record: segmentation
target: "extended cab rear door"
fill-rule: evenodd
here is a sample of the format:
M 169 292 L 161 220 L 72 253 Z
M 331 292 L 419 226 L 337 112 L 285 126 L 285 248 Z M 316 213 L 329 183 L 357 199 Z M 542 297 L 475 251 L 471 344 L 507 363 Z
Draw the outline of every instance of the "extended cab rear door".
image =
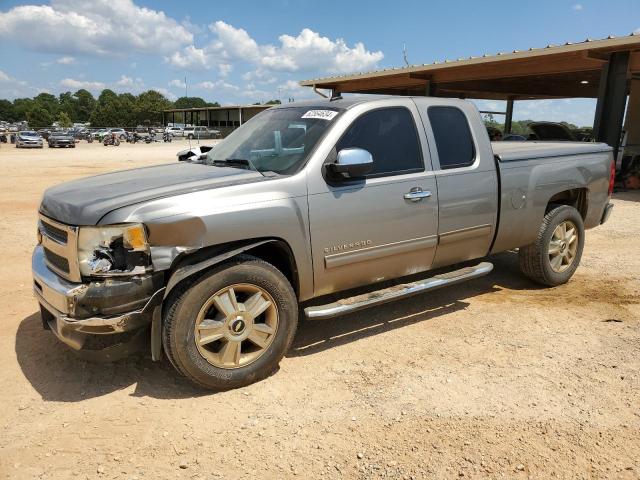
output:
M 492 150 L 485 127 L 475 106 L 465 101 L 432 98 L 416 99 L 416 103 L 423 121 L 430 147 L 439 196 L 439 223 L 437 252 L 433 264 L 433 268 L 482 257 L 488 254 L 495 233 L 498 205 L 498 185 L 496 168 Z
M 376 102 L 369 102 L 352 108 L 345 113 L 327 141 L 335 152 L 347 148 L 362 148 L 372 153 L 375 171 L 363 179 L 334 183 L 327 181 L 326 174 L 314 171 L 309 178 L 309 202 L 310 228 L 313 256 L 315 294 L 319 295 L 373 283 L 427 270 L 431 265 L 437 245 L 438 211 L 438 195 L 425 135 L 415 104 L 408 97 Z

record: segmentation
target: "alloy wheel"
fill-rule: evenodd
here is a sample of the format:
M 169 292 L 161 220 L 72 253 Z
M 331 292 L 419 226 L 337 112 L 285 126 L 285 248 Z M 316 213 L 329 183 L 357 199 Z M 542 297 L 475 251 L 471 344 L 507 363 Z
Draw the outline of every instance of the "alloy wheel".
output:
M 567 220 L 559 224 L 555 229 L 549 243 L 548 253 L 551 269 L 557 273 L 561 273 L 568 269 L 573 263 L 576 256 L 578 245 L 578 231 L 576 227 L 572 222 Z
M 265 353 L 275 337 L 279 320 L 278 310 L 275 302 L 266 290 L 256 285 L 243 283 L 231 285 L 220 290 L 210 297 L 200 310 L 195 322 L 195 343 L 200 354 L 212 365 L 219 368 L 232 369 L 243 367 L 255 361 Z

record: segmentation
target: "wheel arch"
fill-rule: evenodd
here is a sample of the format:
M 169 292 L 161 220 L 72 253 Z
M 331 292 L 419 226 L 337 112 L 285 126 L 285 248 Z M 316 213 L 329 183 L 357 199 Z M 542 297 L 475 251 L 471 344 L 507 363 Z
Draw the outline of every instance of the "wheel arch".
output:
M 297 296 L 299 295 L 300 285 L 296 259 L 291 248 L 285 240 L 278 238 L 262 238 L 238 243 L 234 242 L 229 244 L 206 247 L 191 253 L 177 257 L 168 272 L 168 279 L 165 294 L 165 299 L 175 287 L 191 278 L 204 272 L 225 261 L 242 254 L 249 254 L 268 262 L 278 269 L 290 282 Z
M 588 190 L 585 186 L 581 188 L 577 188 L 564 190 L 555 194 L 549 199 L 545 208 L 545 215 L 553 208 L 558 205 L 566 205 L 575 208 L 580 214 L 584 222 L 586 218 L 588 210 Z

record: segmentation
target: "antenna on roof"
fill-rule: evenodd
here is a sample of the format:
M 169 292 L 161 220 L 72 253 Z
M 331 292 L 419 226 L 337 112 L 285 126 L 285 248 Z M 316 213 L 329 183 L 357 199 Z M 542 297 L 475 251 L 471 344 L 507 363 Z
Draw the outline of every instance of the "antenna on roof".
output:
M 407 57 L 406 44 L 407 43 L 403 42 L 403 58 L 406 65 L 407 66 L 409 66 L 409 63 Z

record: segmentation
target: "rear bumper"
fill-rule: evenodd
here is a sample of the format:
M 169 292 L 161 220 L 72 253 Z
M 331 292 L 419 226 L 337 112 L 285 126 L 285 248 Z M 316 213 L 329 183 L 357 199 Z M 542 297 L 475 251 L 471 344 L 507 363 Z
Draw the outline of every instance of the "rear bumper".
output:
M 111 279 L 86 283 L 72 283 L 56 275 L 46 266 L 42 247 L 36 247 L 32 257 L 32 271 L 34 282 L 34 293 L 40 305 L 45 327 L 51 329 L 60 340 L 75 350 L 84 349 L 90 337 L 114 335 L 113 341 L 88 342 L 110 348 L 121 339 L 126 340 L 131 335 L 118 335 L 137 330 L 150 324 L 155 308 L 161 304 L 164 293 L 160 278 L 149 275 L 124 279 Z M 96 351 L 101 348 L 89 348 Z
M 609 218 L 612 212 L 613 207 L 613 203 L 608 203 L 605 207 L 601 220 L 600 224 L 604 224 Z

